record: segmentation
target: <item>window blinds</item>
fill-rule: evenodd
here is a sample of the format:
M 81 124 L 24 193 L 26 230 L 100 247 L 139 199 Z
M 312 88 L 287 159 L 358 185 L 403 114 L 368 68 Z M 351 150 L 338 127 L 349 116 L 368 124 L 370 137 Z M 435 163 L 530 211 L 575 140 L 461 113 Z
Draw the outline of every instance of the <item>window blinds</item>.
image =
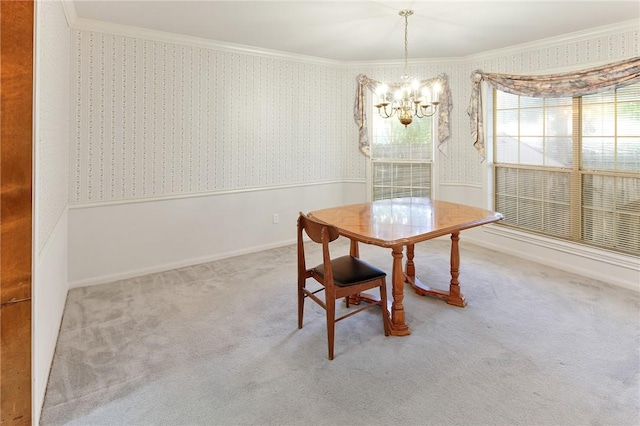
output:
M 432 184 L 432 154 L 433 144 L 431 118 L 415 119 L 408 127 L 404 127 L 396 118 L 384 119 L 377 114 L 372 114 L 371 164 L 372 178 L 372 200 L 376 200 L 403 197 L 430 197 Z
M 531 98 L 494 91 L 494 127 L 495 209 L 505 215 L 505 224 L 528 230 L 640 256 L 640 83 L 618 89 L 577 98 Z

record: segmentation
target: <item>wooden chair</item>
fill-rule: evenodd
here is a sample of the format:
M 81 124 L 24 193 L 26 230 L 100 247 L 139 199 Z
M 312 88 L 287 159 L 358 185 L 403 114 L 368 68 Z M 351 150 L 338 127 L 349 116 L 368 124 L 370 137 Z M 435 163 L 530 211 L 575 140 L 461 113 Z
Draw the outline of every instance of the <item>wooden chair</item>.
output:
M 368 264 L 360 259 L 348 255 L 334 259 L 330 259 L 329 244 L 340 236 L 337 227 L 318 221 L 301 213 L 298 219 L 298 328 L 302 329 L 303 323 L 304 299 L 309 297 L 325 309 L 327 318 L 328 354 L 329 361 L 334 358 L 334 333 L 335 323 L 350 316 L 375 306 L 381 307 L 385 336 L 389 335 L 388 317 L 385 272 Z M 361 308 L 335 319 L 335 301 L 376 287 L 380 289 L 380 301 L 362 306 Z M 313 268 L 306 268 L 303 238 L 303 230 L 314 242 L 322 244 L 323 263 Z M 312 277 L 324 287 L 312 292 L 306 288 L 306 280 Z M 318 298 L 315 294 L 323 290 L 325 291 L 325 302 Z

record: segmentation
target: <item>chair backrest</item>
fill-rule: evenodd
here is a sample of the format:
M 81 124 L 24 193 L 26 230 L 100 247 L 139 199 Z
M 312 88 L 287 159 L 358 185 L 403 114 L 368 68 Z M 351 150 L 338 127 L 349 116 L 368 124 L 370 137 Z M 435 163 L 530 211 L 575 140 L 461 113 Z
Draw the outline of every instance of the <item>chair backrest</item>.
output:
M 329 246 L 329 242 L 336 240 L 339 236 L 339 231 L 335 226 L 324 223 L 307 216 L 300 211 L 298 222 L 298 235 L 297 239 L 298 257 L 298 274 L 299 280 L 304 280 L 304 278 L 310 271 L 306 271 L 306 263 L 304 251 L 303 232 L 307 234 L 313 241 L 322 245 L 325 285 L 333 286 L 333 273 L 331 269 Z
M 331 242 L 335 240 L 339 237 L 339 232 L 336 227 L 319 221 L 300 212 L 299 221 L 299 227 L 304 230 L 307 235 L 316 243 L 322 243 L 322 230 L 326 228 L 325 233 L 328 239 L 327 242 Z

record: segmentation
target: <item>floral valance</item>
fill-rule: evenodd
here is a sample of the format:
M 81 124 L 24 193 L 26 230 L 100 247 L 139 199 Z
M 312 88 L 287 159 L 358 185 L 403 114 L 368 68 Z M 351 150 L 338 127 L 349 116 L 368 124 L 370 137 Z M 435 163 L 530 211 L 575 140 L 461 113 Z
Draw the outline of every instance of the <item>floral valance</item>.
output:
M 483 157 L 485 147 L 482 115 L 481 84 L 483 80 L 499 90 L 512 94 L 533 97 L 567 97 L 582 96 L 617 88 L 640 81 L 640 57 L 576 72 L 546 75 L 515 75 L 488 73 L 483 73 L 478 69 L 471 74 L 472 90 L 469 106 L 467 110 L 471 121 L 471 134 L 474 145 Z
M 359 130 L 359 143 L 360 149 L 366 156 L 370 155 L 370 146 L 368 138 L 368 134 L 366 114 L 366 89 L 373 93 L 383 84 L 360 73 L 357 77 L 356 96 L 354 108 L 354 118 Z M 450 113 L 452 108 L 451 93 L 446 74 L 442 74 L 437 77 L 431 79 L 419 81 L 419 91 L 424 87 L 431 86 L 436 83 L 439 83 L 441 88 L 440 101 L 437 114 L 438 120 L 438 133 L 437 138 L 439 147 L 442 151 L 442 145 L 450 136 Z M 395 83 L 391 84 L 387 84 L 389 91 L 392 93 L 401 88 L 402 83 Z

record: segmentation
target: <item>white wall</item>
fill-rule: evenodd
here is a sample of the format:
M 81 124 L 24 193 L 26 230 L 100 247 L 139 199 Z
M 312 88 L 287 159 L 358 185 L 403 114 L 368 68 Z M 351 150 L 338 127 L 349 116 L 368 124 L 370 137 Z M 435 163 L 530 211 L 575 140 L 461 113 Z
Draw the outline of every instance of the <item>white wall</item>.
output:
M 205 41 L 101 25 L 98 32 L 84 26 L 73 34 L 74 118 L 70 196 L 70 280 L 73 286 L 89 284 L 286 243 L 286 214 L 281 214 L 281 224 L 274 228 L 270 222 L 285 196 L 297 198 L 306 191 L 318 191 L 317 206 L 335 205 L 348 190 L 350 199 L 365 199 L 366 160 L 357 149 L 357 134 L 352 118 L 356 74 L 363 73 L 382 80 L 394 80 L 402 71 L 402 63 L 342 63 L 282 54 L 247 52 Z M 482 160 L 471 141 L 466 111 L 470 94 L 470 73 L 474 68 L 497 72 L 539 73 L 574 69 L 639 55 L 637 25 L 626 23 L 616 26 L 465 58 L 414 61 L 409 72 L 427 78 L 443 73 L 449 77 L 453 98 L 451 139 L 446 143 L 446 153 L 437 153 L 437 196 L 443 199 L 488 207 L 487 162 Z M 229 234 L 242 210 L 250 208 L 252 198 L 262 200 L 256 218 L 240 233 Z M 216 243 L 199 240 L 208 214 L 220 219 L 207 224 L 207 236 L 221 236 Z M 158 234 L 168 233 L 181 244 L 158 247 Z M 491 239 L 493 235 L 475 233 L 477 243 L 509 248 Z M 122 244 L 134 241 L 136 255 L 122 260 Z M 312 209 L 302 202 L 290 204 L 291 211 Z M 554 259 L 554 250 L 538 253 L 537 259 Z M 582 273 L 590 275 L 589 262 Z M 174 219 L 168 226 L 164 219 Z
M 350 203 L 364 202 L 364 184 L 338 182 L 312 184 L 204 195 L 123 203 L 113 203 L 95 207 L 87 205 L 70 210 L 69 256 L 75 266 L 70 271 L 71 287 L 91 285 L 213 260 L 294 243 L 296 236 L 296 220 L 299 211 L 306 211 Z M 273 214 L 279 215 L 278 224 L 273 223 Z
M 38 423 L 67 294 L 68 286 L 67 198 L 69 183 L 69 125 L 70 99 L 69 95 L 70 79 L 70 32 L 60 1 L 37 1 L 35 16 L 35 43 L 34 174 L 34 222 L 33 245 L 32 312 L 32 418 Z

